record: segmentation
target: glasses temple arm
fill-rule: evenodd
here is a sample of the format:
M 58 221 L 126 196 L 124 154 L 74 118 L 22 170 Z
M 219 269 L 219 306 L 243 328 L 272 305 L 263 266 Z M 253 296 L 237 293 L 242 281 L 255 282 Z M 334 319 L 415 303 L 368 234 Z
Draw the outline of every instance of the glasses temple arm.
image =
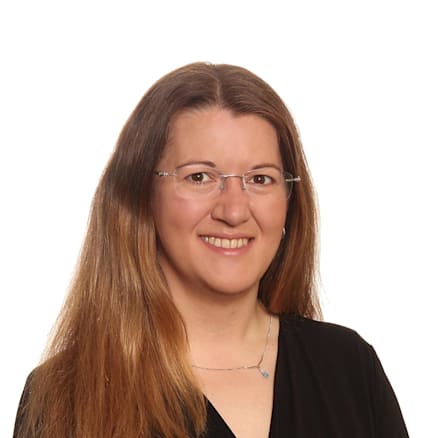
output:
M 296 176 L 298 177 L 286 178 L 285 177 L 285 181 L 288 182 L 297 182 L 301 181 L 301 180 L 300 176 Z

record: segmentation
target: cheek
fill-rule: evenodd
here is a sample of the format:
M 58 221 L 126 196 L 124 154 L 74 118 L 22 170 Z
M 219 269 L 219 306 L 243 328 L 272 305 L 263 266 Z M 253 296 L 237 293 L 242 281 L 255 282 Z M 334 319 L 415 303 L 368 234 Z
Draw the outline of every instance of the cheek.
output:
M 262 205 L 257 206 L 254 210 L 254 215 L 258 222 L 261 228 L 272 233 L 276 235 L 279 231 L 281 233 L 282 228 L 285 226 L 287 209 L 287 204 L 285 201 L 273 200 L 271 202 L 267 202 Z
M 164 238 L 166 235 L 184 231 L 187 233 L 195 227 L 208 213 L 208 209 L 198 202 L 192 202 L 171 196 L 166 196 L 160 195 L 156 200 L 154 204 L 154 218 L 157 231 L 160 236 Z M 177 238 L 182 239 L 187 235 L 181 234 Z

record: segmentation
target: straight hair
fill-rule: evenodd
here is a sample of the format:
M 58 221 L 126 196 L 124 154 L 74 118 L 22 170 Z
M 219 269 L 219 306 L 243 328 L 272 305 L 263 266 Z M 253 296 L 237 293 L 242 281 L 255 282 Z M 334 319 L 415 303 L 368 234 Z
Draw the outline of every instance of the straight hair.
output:
M 113 153 L 102 176 L 93 200 L 88 227 L 75 275 L 49 344 L 40 365 L 30 376 L 20 405 L 15 433 L 15 437 L 74 437 L 89 438 L 148 437 L 183 438 L 203 435 L 206 423 L 206 401 L 194 377 L 188 355 L 188 345 L 184 322 L 172 300 L 157 258 L 157 238 L 152 217 L 152 192 L 154 187 L 156 166 L 166 146 L 172 119 L 185 110 L 219 107 L 232 111 L 235 115 L 254 114 L 268 121 L 276 130 L 284 169 L 301 178 L 289 199 L 285 234 L 277 253 L 260 283 L 259 299 L 270 312 L 277 315 L 295 314 L 311 318 L 322 318 L 317 293 L 317 211 L 312 183 L 296 126 L 288 109 L 271 87 L 258 77 L 244 68 L 224 64 L 194 63 L 175 70 L 157 81 L 142 98 L 123 128 Z

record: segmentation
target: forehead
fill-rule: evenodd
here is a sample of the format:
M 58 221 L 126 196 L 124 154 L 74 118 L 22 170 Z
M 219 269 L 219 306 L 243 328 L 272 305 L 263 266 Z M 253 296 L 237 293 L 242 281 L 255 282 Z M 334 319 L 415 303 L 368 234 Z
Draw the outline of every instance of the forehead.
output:
M 229 110 L 217 107 L 210 107 L 205 109 L 185 111 L 177 115 L 170 125 L 168 141 L 160 164 L 175 167 L 187 161 L 213 161 L 217 167 L 230 166 L 250 167 L 264 163 L 270 163 L 281 167 L 281 160 L 277 134 L 275 129 L 268 121 L 254 114 L 235 114 Z

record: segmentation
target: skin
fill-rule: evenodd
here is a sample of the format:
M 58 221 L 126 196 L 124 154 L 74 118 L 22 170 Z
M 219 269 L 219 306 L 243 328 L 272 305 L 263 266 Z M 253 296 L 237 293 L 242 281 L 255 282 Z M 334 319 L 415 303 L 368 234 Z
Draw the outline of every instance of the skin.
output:
M 259 282 L 278 249 L 286 215 L 286 198 L 279 196 L 255 196 L 241 189 L 239 178 L 226 179 L 225 189 L 213 198 L 191 200 L 183 199 L 175 193 L 173 177 L 159 179 L 157 183 L 154 202 L 155 222 L 160 241 L 160 262 L 173 294 L 191 294 L 214 295 L 257 294 Z M 241 174 L 260 164 L 267 163 L 282 167 L 276 132 L 268 122 L 254 115 L 233 115 L 230 111 L 217 108 L 204 109 L 180 114 L 171 126 L 170 141 L 157 168 L 161 170 L 173 171 L 177 166 L 188 161 L 212 161 L 221 172 Z M 213 236 L 219 238 L 250 238 L 248 246 L 240 249 L 219 249 L 203 241 L 201 236 Z
M 224 368 L 257 363 L 265 345 L 270 316 L 257 300 L 259 282 L 272 260 L 280 243 L 287 210 L 286 196 L 281 194 L 257 196 L 242 190 L 240 178 L 227 178 L 223 191 L 212 197 L 193 200 L 184 199 L 175 192 L 174 177 L 157 178 L 153 201 L 154 220 L 159 240 L 158 257 L 174 301 L 186 324 L 192 363 L 207 367 Z M 223 174 L 242 174 L 258 165 L 267 163 L 282 168 L 281 159 L 276 131 L 266 120 L 254 115 L 235 115 L 228 110 L 212 107 L 205 109 L 185 112 L 177 116 L 170 127 L 169 141 L 157 169 L 171 172 L 180 165 L 189 161 L 210 161 Z M 268 436 L 272 406 L 278 331 L 278 320 L 274 316 L 271 334 L 263 365 L 272 377 L 265 380 L 257 370 L 222 372 L 211 372 L 194 369 L 202 390 L 237 436 L 255 438 Z M 218 248 L 204 240 L 205 237 L 247 239 L 249 244 L 241 248 Z

